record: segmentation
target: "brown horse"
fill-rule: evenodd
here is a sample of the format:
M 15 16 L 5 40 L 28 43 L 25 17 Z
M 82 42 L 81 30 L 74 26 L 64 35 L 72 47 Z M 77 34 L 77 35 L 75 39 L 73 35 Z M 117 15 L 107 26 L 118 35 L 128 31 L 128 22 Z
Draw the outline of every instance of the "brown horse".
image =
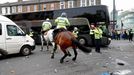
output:
M 63 31 L 61 32 L 60 32 L 56 35 L 54 39 L 56 44 L 59 45 L 60 49 L 63 51 L 64 55 L 60 60 L 60 63 L 63 63 L 65 58 L 68 56 L 70 56 L 70 55 L 69 51 L 65 50 L 69 47 L 72 47 L 74 51 L 74 55 L 75 55 L 72 60 L 75 61 L 77 57 L 77 50 L 76 49 L 77 47 L 85 53 L 90 53 L 91 51 L 91 49 L 89 49 L 79 43 L 75 36 L 71 33 L 73 32 L 67 31 Z M 56 49 L 55 48 L 52 54 L 51 58 L 54 58 L 54 54 Z

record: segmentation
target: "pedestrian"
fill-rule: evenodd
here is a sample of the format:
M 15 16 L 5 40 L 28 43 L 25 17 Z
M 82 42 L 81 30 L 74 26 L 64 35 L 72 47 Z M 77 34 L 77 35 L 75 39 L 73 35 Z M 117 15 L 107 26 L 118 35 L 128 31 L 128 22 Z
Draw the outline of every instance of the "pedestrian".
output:
M 90 29 L 90 33 L 92 45 L 92 46 L 96 45 L 94 43 L 94 28 L 95 28 L 94 24 L 91 24 Z
M 133 33 L 131 28 L 129 31 L 129 41 L 133 41 Z
M 73 33 L 76 38 L 78 38 L 78 34 L 79 32 L 77 27 L 74 27 L 74 29 L 72 33 Z
M 102 33 L 103 33 L 101 29 L 100 30 L 99 25 L 94 25 L 96 26 L 93 31 L 94 31 L 95 44 L 95 50 L 97 53 L 101 53 L 100 49 L 101 43 Z
M 70 23 L 67 17 L 67 15 L 64 11 L 59 18 L 58 16 L 55 21 L 56 25 L 57 25 L 56 28 L 53 33 L 53 39 L 59 31 L 62 31 L 67 30 L 66 26 L 70 26 Z

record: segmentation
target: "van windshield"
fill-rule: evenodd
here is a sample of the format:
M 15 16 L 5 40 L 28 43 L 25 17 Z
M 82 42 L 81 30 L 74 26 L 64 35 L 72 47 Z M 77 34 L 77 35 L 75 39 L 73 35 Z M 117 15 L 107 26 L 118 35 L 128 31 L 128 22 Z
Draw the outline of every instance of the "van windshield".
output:
M 10 36 L 20 36 L 25 34 L 16 26 L 14 25 L 7 25 L 7 34 Z

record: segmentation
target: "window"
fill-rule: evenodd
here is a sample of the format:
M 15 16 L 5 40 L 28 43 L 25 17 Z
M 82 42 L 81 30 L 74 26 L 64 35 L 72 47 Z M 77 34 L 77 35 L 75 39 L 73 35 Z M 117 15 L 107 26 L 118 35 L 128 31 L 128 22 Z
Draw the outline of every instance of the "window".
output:
M 68 8 L 73 8 L 74 6 L 74 1 L 72 0 L 73 1 L 68 1 Z
M 34 5 L 34 11 L 37 11 L 37 7 L 38 6 Z
M 10 36 L 21 36 L 25 34 L 16 26 L 12 25 L 7 25 L 7 34 Z
M 43 5 L 44 8 L 42 9 L 46 10 L 46 4 Z
M 6 14 L 6 7 L 2 7 L 2 14 Z
M 22 12 L 22 6 L 18 6 L 18 12 Z
M 91 0 L 89 0 L 89 6 L 91 6 Z
M 60 9 L 64 9 L 65 7 L 65 3 L 66 2 L 62 1 L 60 3 Z
M 51 10 L 54 10 L 54 4 L 51 4 Z
M 87 5 L 87 0 L 80 0 L 80 7 L 88 6 Z
M 0 23 L 0 35 L 2 35 L 2 25 Z
M 12 9 L 12 13 L 16 13 L 16 6 L 13 6 Z
M 30 6 L 28 4 L 27 8 L 27 12 L 30 12 Z
M 95 5 L 95 0 L 91 0 L 91 5 Z

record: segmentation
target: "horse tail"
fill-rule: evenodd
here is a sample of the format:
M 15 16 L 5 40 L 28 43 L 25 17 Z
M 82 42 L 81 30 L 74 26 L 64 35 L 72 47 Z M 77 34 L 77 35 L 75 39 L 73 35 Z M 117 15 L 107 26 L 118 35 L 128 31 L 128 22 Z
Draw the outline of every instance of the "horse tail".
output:
M 72 39 L 72 43 L 76 45 L 79 49 L 85 53 L 90 53 L 91 51 L 91 49 L 85 47 L 84 45 L 80 44 L 78 40 L 76 39 Z

